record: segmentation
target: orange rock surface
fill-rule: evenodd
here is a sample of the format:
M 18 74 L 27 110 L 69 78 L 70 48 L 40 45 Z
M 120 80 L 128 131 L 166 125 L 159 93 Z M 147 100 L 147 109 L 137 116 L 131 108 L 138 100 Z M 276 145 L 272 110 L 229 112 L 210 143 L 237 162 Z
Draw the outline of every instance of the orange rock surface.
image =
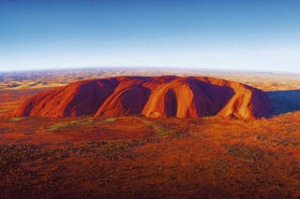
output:
M 15 116 L 35 116 L 59 118 L 62 117 L 73 117 L 83 115 L 94 115 L 94 117 L 110 117 L 141 114 L 147 117 L 155 118 L 174 117 L 184 118 L 216 115 L 226 117 L 241 119 L 253 119 L 267 116 L 272 107 L 270 101 L 263 91 L 237 82 L 207 77 L 183 77 L 171 76 L 149 77 L 131 77 L 124 76 L 119 77 L 75 82 L 67 86 L 59 87 L 36 95 L 25 101 L 21 107 L 15 112 Z

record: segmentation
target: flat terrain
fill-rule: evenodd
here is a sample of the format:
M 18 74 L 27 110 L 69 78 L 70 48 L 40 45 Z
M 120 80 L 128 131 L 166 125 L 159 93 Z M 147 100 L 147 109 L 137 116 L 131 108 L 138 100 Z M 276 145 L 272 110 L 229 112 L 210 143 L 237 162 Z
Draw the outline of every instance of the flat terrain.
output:
M 14 73 L 15 72 L 7 73 L 0 73 L 0 90 L 12 90 L 29 89 L 53 87 L 65 85 L 75 81 L 90 79 L 113 77 L 118 76 L 152 76 L 173 75 L 188 76 L 208 76 L 241 82 L 265 91 L 284 90 L 295 90 L 300 88 L 299 74 L 261 73 L 263 72 L 250 73 L 234 71 L 235 72 L 205 71 L 194 69 L 167 69 L 157 68 L 153 69 L 129 68 L 116 68 L 106 69 L 93 68 L 89 69 L 85 69 L 61 70 L 29 71 Z
M 29 73 L 25 75 L 7 74 L 1 76 L 0 109 L 0 198 L 194 198 L 300 198 L 300 79 L 295 75 L 222 73 L 204 72 L 163 71 L 159 74 L 208 75 L 238 81 L 251 85 L 266 91 L 275 108 L 270 118 L 248 121 L 232 120 L 215 117 L 207 117 L 195 119 L 179 119 L 175 118 L 159 119 L 149 119 L 139 116 L 112 118 L 94 118 L 90 116 L 74 118 L 55 119 L 32 117 L 10 117 L 11 113 L 29 96 L 58 85 L 64 85 L 76 80 L 121 75 L 155 75 L 155 71 L 138 71 L 134 73 L 124 70 L 99 70 L 98 73 L 78 70 L 59 72 Z M 45 83 L 32 85 L 38 81 Z

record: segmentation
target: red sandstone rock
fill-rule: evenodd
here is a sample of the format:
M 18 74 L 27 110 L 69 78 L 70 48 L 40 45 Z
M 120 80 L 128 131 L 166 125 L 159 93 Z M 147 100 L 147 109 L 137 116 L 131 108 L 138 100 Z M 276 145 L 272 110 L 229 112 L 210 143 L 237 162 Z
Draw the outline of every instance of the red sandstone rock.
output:
M 205 77 L 188 77 L 162 76 L 160 77 L 120 77 L 76 82 L 67 86 L 57 88 L 34 96 L 26 101 L 15 113 L 16 116 L 67 117 L 85 115 L 94 115 L 94 117 L 109 117 L 141 114 L 152 118 L 175 117 L 183 118 L 216 115 L 233 118 L 242 119 L 252 119 L 267 116 L 271 108 L 271 104 L 265 93 L 257 89 L 239 83 L 220 79 Z

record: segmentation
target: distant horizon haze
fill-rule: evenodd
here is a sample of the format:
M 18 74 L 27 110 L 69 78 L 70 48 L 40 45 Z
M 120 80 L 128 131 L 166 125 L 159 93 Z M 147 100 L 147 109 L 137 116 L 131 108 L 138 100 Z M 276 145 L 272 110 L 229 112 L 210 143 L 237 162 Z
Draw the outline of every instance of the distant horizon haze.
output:
M 0 68 L 0 73 L 4 73 L 25 72 L 23 73 L 32 72 L 53 72 L 58 71 L 56 72 L 63 71 L 78 71 L 83 70 L 81 71 L 89 70 L 87 71 L 100 70 L 102 69 L 105 70 L 111 69 L 112 71 L 121 70 L 138 70 L 151 71 L 155 70 L 162 71 L 169 71 L 167 70 L 174 71 L 180 73 L 181 71 L 184 72 L 193 72 L 216 73 L 231 73 L 252 74 L 250 73 L 256 74 L 254 73 L 263 74 L 263 73 L 270 74 L 276 74 L 281 75 L 279 74 L 285 75 L 283 74 L 290 75 L 300 75 L 300 71 L 286 71 L 284 70 L 270 71 L 262 69 L 248 69 L 226 68 L 216 68 L 194 67 L 183 67 L 161 66 L 87 66 L 83 67 L 85 66 L 80 67 L 76 66 L 74 67 L 62 67 L 34 68 L 14 69 L 8 70 L 1 70 Z

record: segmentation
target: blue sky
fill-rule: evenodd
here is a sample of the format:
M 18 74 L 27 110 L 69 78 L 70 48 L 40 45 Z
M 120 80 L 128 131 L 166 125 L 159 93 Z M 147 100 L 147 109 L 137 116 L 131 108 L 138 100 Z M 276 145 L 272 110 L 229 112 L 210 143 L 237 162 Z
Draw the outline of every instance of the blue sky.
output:
M 135 1 L 117 0 L 107 1 L 85 0 L 51 0 L 0 0 L 0 71 L 11 70 L 23 70 L 53 68 L 103 66 L 180 67 L 206 69 L 269 71 L 300 72 L 300 1 L 294 0 L 251 0 L 247 1 L 229 0 L 186 1 L 174 0 Z

